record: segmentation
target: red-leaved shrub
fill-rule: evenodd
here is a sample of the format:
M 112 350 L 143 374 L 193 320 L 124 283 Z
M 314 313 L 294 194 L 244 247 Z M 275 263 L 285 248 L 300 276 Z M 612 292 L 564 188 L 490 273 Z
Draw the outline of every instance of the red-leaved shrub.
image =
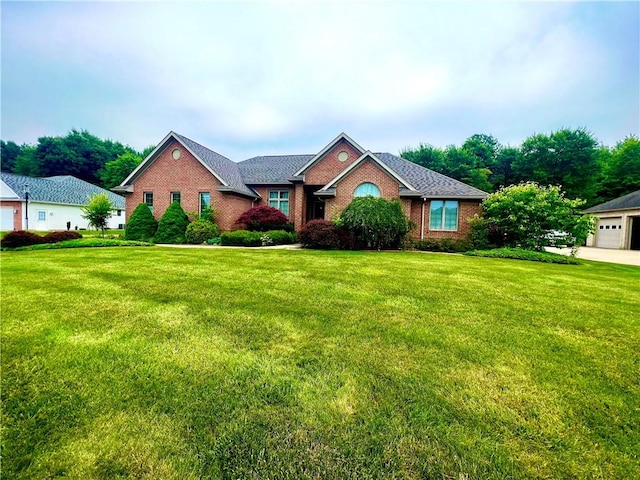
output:
M 2 247 L 11 248 L 15 248 L 39 244 L 46 243 L 45 239 L 39 235 L 28 231 L 21 230 L 17 231 L 13 231 L 8 233 L 1 241 Z
M 285 229 L 288 223 L 288 218 L 278 209 L 265 205 L 262 205 L 253 207 L 242 214 L 235 223 L 239 225 L 244 225 L 245 228 L 250 231 L 263 231 Z
M 43 238 L 46 243 L 56 243 L 68 240 L 72 240 L 82 238 L 82 236 L 79 232 L 73 231 L 53 231 L 46 234 Z
M 340 238 L 338 229 L 333 222 L 325 220 L 313 220 L 308 222 L 299 233 L 298 238 L 303 247 L 307 248 L 322 249 L 338 249 L 340 246 Z

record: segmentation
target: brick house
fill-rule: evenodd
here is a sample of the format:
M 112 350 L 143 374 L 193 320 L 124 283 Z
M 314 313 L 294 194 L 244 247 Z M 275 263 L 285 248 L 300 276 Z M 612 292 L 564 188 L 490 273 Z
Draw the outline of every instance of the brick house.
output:
M 126 216 L 127 220 L 138 204 L 146 203 L 158 220 L 172 201 L 179 201 L 186 212 L 196 212 L 211 204 L 217 210 L 220 230 L 225 231 L 237 229 L 236 220 L 245 211 L 254 206 L 264 204 L 277 208 L 287 215 L 297 231 L 312 219 L 331 219 L 349 204 L 353 197 L 369 195 L 399 199 L 406 214 L 417 226 L 413 233 L 416 238 L 462 238 L 469 234 L 468 218 L 480 212 L 480 202 L 488 195 L 483 191 L 388 153 L 373 153 L 364 149 L 343 132 L 315 154 L 264 156 L 255 157 L 237 163 L 175 132 L 170 132 L 141 164 L 114 191 L 126 196 Z

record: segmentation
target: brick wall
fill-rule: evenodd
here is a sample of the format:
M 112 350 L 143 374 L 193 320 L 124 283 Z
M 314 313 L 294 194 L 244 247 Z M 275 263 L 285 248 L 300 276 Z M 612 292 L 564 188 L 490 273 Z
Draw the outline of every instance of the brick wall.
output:
M 305 173 L 305 183 L 308 185 L 325 185 L 341 173 L 346 168 L 362 155 L 347 141 L 341 140 L 332 148 L 315 164 Z M 338 158 L 339 153 L 346 150 L 348 157 L 346 161 L 340 161 Z
M 218 215 L 218 223 L 222 231 L 231 230 L 238 227 L 233 224 L 241 214 L 252 206 L 252 200 L 237 195 L 218 192 L 216 188 L 221 184 L 202 164 L 177 142 L 172 142 L 136 180 L 133 186 L 134 191 L 126 196 L 126 218 L 128 219 L 137 205 L 144 202 L 144 192 L 153 192 L 154 200 L 153 215 L 159 220 L 171 202 L 171 192 L 181 192 L 181 207 L 187 212 L 199 212 L 199 192 L 209 192 L 212 205 L 216 210 Z M 176 147 L 181 151 L 181 157 L 176 161 L 172 156 L 172 152 Z
M 388 199 L 397 198 L 399 197 L 400 184 L 384 170 L 375 163 L 369 160 L 366 160 L 338 182 L 336 186 L 336 194 L 335 198 L 326 199 L 325 214 L 326 219 L 330 219 L 345 208 L 352 201 L 356 188 L 361 184 L 367 182 L 373 183 L 380 189 L 381 197 Z M 404 204 L 405 214 L 409 214 L 409 205 Z
M 10 208 L 12 209 L 13 221 L 14 230 L 24 230 L 23 219 L 23 201 L 0 201 L 0 206 Z M 31 209 L 28 210 L 31 212 Z

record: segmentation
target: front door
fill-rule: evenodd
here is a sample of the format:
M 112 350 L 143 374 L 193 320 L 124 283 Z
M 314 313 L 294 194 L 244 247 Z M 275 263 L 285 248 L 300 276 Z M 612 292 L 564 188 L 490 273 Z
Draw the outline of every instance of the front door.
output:
M 318 219 L 324 219 L 324 213 L 325 203 L 323 200 L 313 199 L 310 203 L 310 205 L 307 211 L 307 221 Z

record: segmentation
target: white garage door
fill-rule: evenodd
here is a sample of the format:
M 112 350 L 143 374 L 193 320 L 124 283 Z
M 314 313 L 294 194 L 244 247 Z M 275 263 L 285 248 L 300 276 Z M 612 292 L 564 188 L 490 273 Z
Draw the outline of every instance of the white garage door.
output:
M 14 227 L 13 221 L 13 217 L 14 217 L 13 213 L 14 207 L 0 207 L 0 231 L 12 231 Z
M 616 249 L 620 248 L 620 242 L 622 230 L 622 222 L 620 217 L 614 218 L 604 218 L 599 220 L 596 229 L 596 247 L 603 248 L 609 248 Z

